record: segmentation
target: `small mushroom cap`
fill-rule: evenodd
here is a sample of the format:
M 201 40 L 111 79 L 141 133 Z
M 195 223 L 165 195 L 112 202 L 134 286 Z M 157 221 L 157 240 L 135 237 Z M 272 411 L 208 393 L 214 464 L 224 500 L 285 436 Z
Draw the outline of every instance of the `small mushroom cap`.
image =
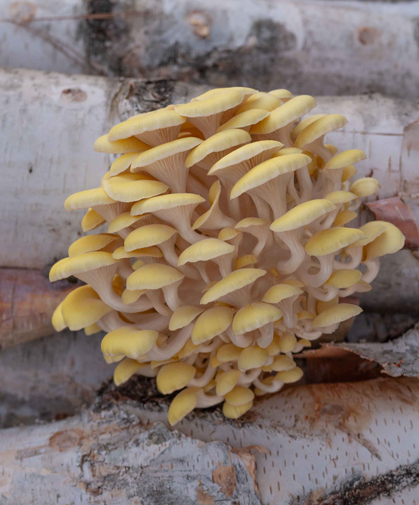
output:
M 150 224 L 132 231 L 125 240 L 124 245 L 126 251 L 131 251 L 137 249 L 160 245 L 168 240 L 177 233 L 177 230 L 167 225 L 159 224 Z
M 339 228 L 333 228 L 322 230 L 309 239 L 305 246 L 305 251 L 312 256 L 323 256 L 329 254 L 335 253 L 353 243 L 357 240 L 365 237 L 364 233 L 358 229 L 341 227 Z
M 183 279 L 184 275 L 174 268 L 168 265 L 159 263 L 149 263 L 134 271 L 127 279 L 127 289 L 132 290 L 150 289 L 153 290 L 159 289 L 173 284 Z
M 218 306 L 210 309 L 201 314 L 197 319 L 194 325 L 191 336 L 193 344 L 198 345 L 208 341 L 224 332 L 230 326 L 234 313 L 231 308 L 224 306 Z
M 307 165 L 311 162 L 311 159 L 307 156 L 303 154 L 296 154 L 292 155 L 288 155 L 272 158 L 263 162 L 252 169 L 243 176 L 233 187 L 230 194 L 230 200 L 238 197 L 244 193 L 269 181 L 283 174 L 294 171 Z
M 271 224 L 270 229 L 275 232 L 283 232 L 297 229 L 303 226 L 305 226 L 311 223 L 320 217 L 336 209 L 336 206 L 330 201 L 326 199 L 315 199 L 302 203 L 285 213 L 284 215 L 277 219 Z
M 102 302 L 99 296 L 88 284 L 77 288 L 67 295 L 61 306 L 62 316 L 66 324 L 71 331 L 78 331 L 97 322 L 100 319 L 112 309 Z
M 248 228 L 256 226 L 263 226 L 269 223 L 269 221 L 268 220 L 255 217 L 247 217 L 238 222 L 235 226 L 235 229 L 237 229 L 241 231 L 246 231 Z
M 238 369 L 245 371 L 257 368 L 264 366 L 269 358 L 269 355 L 266 350 L 261 348 L 257 346 L 249 346 L 241 351 L 238 361 Z
M 242 349 L 238 347 L 233 344 L 227 344 L 222 346 L 218 349 L 216 357 L 219 363 L 232 362 L 238 360 L 242 351 Z
M 174 108 L 179 115 L 192 118 L 197 117 L 204 117 L 209 116 L 223 112 L 239 105 L 244 100 L 244 93 L 237 89 L 226 89 L 214 95 L 215 96 L 202 97 L 198 100 L 192 101 L 190 103 L 179 105 L 175 105 Z
M 236 385 L 242 373 L 238 370 L 229 370 L 222 373 L 216 377 L 216 396 L 224 396 L 231 391 Z
M 137 222 L 140 218 L 140 216 L 131 216 L 130 212 L 125 212 L 118 215 L 114 220 L 109 223 L 108 229 L 108 233 L 115 233 L 132 225 Z
M 135 174 L 123 174 L 108 179 L 103 182 L 103 190 L 112 198 L 121 202 L 136 202 L 139 200 L 146 199 L 166 192 L 170 188 L 162 182 L 152 179 L 149 175 L 143 174 L 139 175 Z
M 302 290 L 295 286 L 287 284 L 277 284 L 270 287 L 265 294 L 262 299 L 263 302 L 276 304 L 286 299 L 303 294 Z
M 168 419 L 171 426 L 173 426 L 181 420 L 195 408 L 197 403 L 198 388 L 187 388 L 180 392 L 173 400 L 169 408 L 168 415 Z
M 77 256 L 78 255 L 89 252 L 98 251 L 102 249 L 111 243 L 119 239 L 117 236 L 109 234 L 98 234 L 94 235 L 89 235 L 82 237 L 74 242 L 69 248 L 68 253 L 69 257 Z
M 146 167 L 169 157 L 192 149 L 203 142 L 201 139 L 193 137 L 186 137 L 184 138 L 165 143 L 150 149 L 138 155 L 132 163 L 131 168 L 131 172 L 138 172 L 141 168 Z
M 256 125 L 251 128 L 251 134 L 268 134 L 280 128 L 281 128 L 305 115 L 316 106 L 316 102 L 313 97 L 306 95 L 301 95 L 294 98 L 272 111 L 268 117 Z
M 197 206 L 199 204 L 205 201 L 205 199 L 199 195 L 188 193 L 175 193 L 158 196 L 141 201 L 134 204 L 131 210 L 131 215 L 140 215 L 148 213 L 152 213 L 161 210 L 165 210 L 191 205 Z
M 170 394 L 177 390 L 182 389 L 195 377 L 196 371 L 195 367 L 186 363 L 176 362 L 177 363 L 166 364 L 159 370 L 156 381 L 157 389 L 163 394 Z
M 335 270 L 325 284 L 330 285 L 339 289 L 345 289 L 350 287 L 360 281 L 362 276 L 362 272 L 358 270 L 348 269 Z
M 51 282 L 53 282 L 81 273 L 112 265 L 118 262 L 112 256 L 110 252 L 97 251 L 83 254 L 69 258 L 65 258 L 54 264 L 50 271 L 49 278 Z
M 367 158 L 366 154 L 362 150 L 356 149 L 350 149 L 352 150 L 347 150 L 335 155 L 325 164 L 324 169 L 338 169 L 346 167 L 350 165 L 354 165 L 356 163 Z
M 159 335 L 158 332 L 151 330 L 140 330 L 132 326 L 124 326 L 110 332 L 102 339 L 101 348 L 103 355 L 109 357 L 122 356 L 136 359 L 146 354 L 153 348 Z
M 349 165 L 345 167 L 342 172 L 342 183 L 347 181 L 353 177 L 357 172 L 356 168 L 352 165 Z
M 305 286 L 303 282 L 297 279 L 287 279 L 282 282 L 285 284 L 286 284 L 300 288 L 304 288 Z
M 284 145 L 280 142 L 269 140 L 263 140 L 265 141 L 252 142 L 241 147 L 228 154 L 212 166 L 207 175 L 214 175 L 217 171 L 234 166 L 256 157 L 266 152 L 272 154 L 280 149 Z
M 403 234 L 396 226 L 391 223 L 381 221 L 379 222 L 385 224 L 386 230 L 381 234 L 372 242 L 366 246 L 365 255 L 367 260 L 388 254 L 392 254 L 403 248 L 405 243 L 405 238 Z
M 110 168 L 110 176 L 114 176 L 118 175 L 123 172 L 124 172 L 130 168 L 132 162 L 137 158 L 140 153 L 135 151 L 134 153 L 127 153 L 122 155 L 115 160 L 112 164 Z
M 316 120 L 299 133 L 294 143 L 295 147 L 302 148 L 306 145 L 311 143 L 334 130 L 341 128 L 347 124 L 347 119 L 343 116 L 339 114 L 330 114 Z
M 91 231 L 97 228 L 102 225 L 105 221 L 105 219 L 99 214 L 95 211 L 93 209 L 89 208 L 88 212 L 85 215 L 82 220 L 82 230 L 85 232 Z
M 276 356 L 273 362 L 270 366 L 271 371 L 279 372 L 288 371 L 293 369 L 297 366 L 296 365 L 295 361 L 290 357 L 285 355 Z
M 149 114 L 147 114 L 132 118 L 113 127 L 108 134 L 107 138 L 112 142 L 130 138 L 136 135 L 140 135 L 145 132 L 151 132 L 162 129 L 179 126 L 186 121 L 185 118 L 181 117 L 175 110 L 165 109 L 161 109 Z M 146 149 L 137 149 L 138 153 Z M 134 152 L 126 150 L 123 152 Z
M 69 196 L 65 201 L 64 206 L 67 211 L 78 209 L 85 209 L 90 207 L 94 207 L 100 205 L 106 205 L 115 203 L 115 201 L 105 192 L 103 188 L 96 188 L 94 189 L 86 190 L 79 192 Z
M 113 378 L 115 385 L 118 386 L 126 382 L 138 371 L 148 365 L 144 363 L 140 363 L 137 361 L 129 358 L 125 358 L 124 360 L 119 363 L 116 367 L 114 371 Z
M 243 256 L 236 259 L 234 265 L 234 269 L 237 270 L 241 268 L 247 267 L 247 266 L 256 264 L 258 262 L 258 258 L 254 255 L 252 254 L 248 254 Z
M 280 381 L 286 384 L 288 384 L 296 382 L 302 378 L 303 376 L 303 372 L 301 368 L 297 367 L 296 367 L 291 370 L 278 372 L 275 377 L 275 381 L 276 380 Z
M 84 328 L 85 335 L 88 336 L 99 333 L 101 331 L 100 327 L 96 324 L 94 324 Z
M 147 290 L 139 290 L 131 291 L 127 289 L 125 289 L 122 293 L 121 297 L 124 304 L 129 305 L 136 302 Z
M 244 333 L 249 332 L 262 327 L 269 323 L 279 320 L 282 316 L 282 311 L 276 307 L 267 303 L 258 302 L 254 302 L 241 308 L 234 317 L 232 327 L 234 334 L 241 335 Z
M 203 312 L 203 309 L 199 307 L 188 305 L 184 305 L 175 310 L 171 317 L 169 324 L 169 330 L 172 331 L 183 328 L 192 322 L 197 316 Z
M 55 330 L 55 331 L 59 332 L 66 328 L 68 326 L 67 325 L 63 318 L 62 311 L 62 306 L 63 302 L 61 302 L 57 307 L 54 312 L 51 321 L 52 325 Z
M 188 263 L 194 263 L 200 261 L 208 261 L 233 252 L 235 250 L 234 246 L 218 239 L 210 238 L 198 241 L 184 250 L 179 257 L 178 262 L 179 267 Z
M 222 93 L 226 91 L 239 91 L 243 96 L 245 98 L 258 92 L 257 90 L 249 87 L 243 87 L 237 86 L 235 87 L 225 87 L 215 88 L 208 91 L 191 100 L 194 101 L 206 99 L 211 98 Z
M 218 239 L 225 241 L 231 240 L 237 237 L 238 236 L 243 235 L 238 231 L 233 228 L 229 227 L 223 229 L 219 231 Z
M 258 109 L 252 109 L 241 112 L 222 125 L 217 129 L 217 133 L 223 131 L 230 129 L 234 129 L 247 128 L 259 122 L 268 116 L 269 114 L 268 110 Z
M 96 140 L 94 144 L 94 150 L 98 152 L 112 154 L 139 153 L 148 149 L 149 149 L 149 146 L 138 139 L 130 136 L 121 140 L 113 141 L 110 140 L 107 135 L 103 135 Z
M 287 332 L 287 333 L 282 334 L 279 338 L 278 342 L 281 352 L 285 353 L 290 352 L 294 349 L 297 343 L 297 341 L 296 337 L 292 334 Z
M 386 231 L 387 228 L 385 223 L 381 221 L 372 221 L 367 223 L 359 228 L 363 233 L 365 237 L 358 240 L 349 246 L 348 248 L 359 247 L 363 247 L 375 240 L 379 236 Z
M 271 94 L 281 99 L 289 99 L 293 98 L 293 95 L 289 90 L 285 89 L 277 89 L 269 91 L 269 94 Z
M 355 194 L 359 197 L 367 197 L 372 195 L 376 193 L 376 192 L 380 186 L 379 182 L 375 179 L 371 177 L 362 178 L 357 180 L 351 186 L 350 191 Z
M 250 96 L 245 102 L 237 111 L 238 115 L 242 113 L 257 109 L 264 110 L 269 113 L 271 111 L 282 105 L 282 101 L 277 97 L 268 93 L 263 92 L 259 92 Z
M 312 325 L 313 328 L 321 328 L 340 323 L 354 317 L 359 314 L 363 311 L 359 306 L 351 304 L 345 303 L 334 305 L 326 309 L 322 312 L 313 320 Z
M 235 407 L 228 403 L 229 402 L 224 402 L 223 407 L 223 413 L 226 418 L 233 419 L 237 419 L 246 413 L 252 407 L 253 403 L 253 401 L 249 401 L 249 402 L 238 407 Z
M 308 116 L 300 121 L 294 128 L 291 133 L 291 137 L 294 141 L 302 131 L 311 124 L 321 118 L 326 116 L 326 114 L 316 114 Z
M 203 142 L 192 150 L 186 159 L 185 162 L 187 169 L 203 160 L 206 157 L 212 153 L 216 152 L 220 152 L 251 142 L 251 137 L 249 133 L 241 129 L 230 129 L 216 133 Z
M 357 217 L 357 213 L 354 211 L 345 210 L 338 213 L 335 219 L 334 224 L 335 227 L 342 226 L 348 223 Z
M 247 403 L 254 399 L 254 394 L 252 390 L 246 387 L 242 386 L 235 386 L 230 392 L 226 394 L 225 399 L 229 404 L 235 407 L 238 407 Z
M 356 199 L 357 197 L 358 196 L 353 193 L 347 191 L 340 190 L 332 192 L 325 196 L 325 200 L 326 199 L 330 201 L 336 205 L 347 203 Z
M 265 275 L 267 271 L 253 268 L 244 268 L 232 272 L 212 286 L 204 295 L 201 299 L 200 304 L 206 304 L 216 300 L 232 292 L 254 283 L 259 278 Z
M 113 251 L 112 256 L 116 259 L 125 259 L 141 257 L 145 257 L 162 258 L 163 256 L 162 252 L 155 246 L 136 249 L 127 252 L 122 245 Z
M 292 154 L 301 154 L 303 151 L 300 149 L 293 147 L 287 147 L 289 148 L 284 148 L 276 152 L 273 156 L 274 157 L 287 155 Z

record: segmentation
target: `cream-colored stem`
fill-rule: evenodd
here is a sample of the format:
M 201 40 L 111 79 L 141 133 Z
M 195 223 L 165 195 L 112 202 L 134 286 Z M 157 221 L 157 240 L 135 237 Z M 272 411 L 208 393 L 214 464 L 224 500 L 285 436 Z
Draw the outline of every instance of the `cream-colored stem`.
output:
M 276 237 L 284 242 L 287 246 L 290 252 L 290 258 L 287 260 L 278 262 L 276 266 L 278 270 L 281 274 L 286 275 L 290 274 L 297 270 L 304 260 L 306 254 L 303 246 L 299 238 L 298 234 L 298 230 L 293 230 L 291 231 L 275 233 Z
M 152 304 L 153 308 L 160 314 L 164 316 L 171 316 L 173 312 L 165 305 L 163 295 L 160 290 L 148 290 L 144 295 L 149 299 Z
M 217 370 L 216 368 L 211 367 L 209 362 L 205 371 L 200 377 L 192 379 L 188 384 L 188 386 L 204 387 L 205 386 L 211 381 L 214 376 Z
M 162 361 L 170 358 L 181 350 L 186 343 L 189 339 L 192 331 L 192 324 L 190 324 L 185 327 L 172 334 L 162 347 L 154 346 L 152 350 L 147 353 L 148 357 L 152 360 L 158 361 Z
M 318 257 L 319 265 L 318 272 L 314 274 L 310 274 L 303 263 L 297 271 L 297 275 L 300 280 L 307 286 L 314 287 L 318 287 L 325 283 L 329 278 L 332 273 L 333 269 L 333 264 L 334 254 L 330 254 Z M 310 261 L 308 268 L 313 265 Z
M 352 248 L 347 248 L 345 251 L 345 255 L 350 257 L 350 262 L 342 262 L 335 260 L 334 263 L 334 270 L 347 269 L 354 269 L 358 267 L 361 262 L 362 258 L 362 253 L 363 247 L 354 247 Z
M 279 391 L 284 385 L 284 383 L 280 381 L 273 381 L 273 383 L 268 385 L 269 384 L 265 384 L 258 379 L 254 379 L 256 380 L 252 383 L 259 389 L 268 393 L 275 393 Z
M 325 285 L 318 288 L 308 287 L 306 288 L 308 293 L 310 293 L 313 297 L 317 299 L 325 302 L 330 301 L 334 298 L 335 298 L 338 293 L 339 289 L 335 287 L 330 285 Z
M 243 372 L 240 376 L 237 383 L 239 385 L 246 386 L 250 384 L 256 379 L 258 378 L 262 371 L 262 369 L 260 368 L 256 368 L 247 372 Z
M 313 185 L 308 168 L 307 166 L 300 168 L 296 172 L 297 178 L 299 185 L 300 201 L 305 202 L 311 199 L 313 189 Z
M 363 274 L 362 279 L 364 281 L 368 283 L 370 283 L 375 279 L 378 274 L 380 265 L 380 261 L 378 257 L 364 261 L 366 262 L 363 263 L 367 266 L 367 271 Z

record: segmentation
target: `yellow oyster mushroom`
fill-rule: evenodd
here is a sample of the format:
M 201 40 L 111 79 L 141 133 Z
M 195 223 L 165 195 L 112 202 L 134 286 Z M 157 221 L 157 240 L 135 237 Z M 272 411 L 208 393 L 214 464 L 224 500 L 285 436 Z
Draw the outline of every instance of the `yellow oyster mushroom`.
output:
M 177 390 L 182 389 L 195 377 L 196 371 L 195 367 L 186 363 L 178 362 L 164 365 L 158 372 L 156 382 L 158 390 L 163 394 L 170 394 Z

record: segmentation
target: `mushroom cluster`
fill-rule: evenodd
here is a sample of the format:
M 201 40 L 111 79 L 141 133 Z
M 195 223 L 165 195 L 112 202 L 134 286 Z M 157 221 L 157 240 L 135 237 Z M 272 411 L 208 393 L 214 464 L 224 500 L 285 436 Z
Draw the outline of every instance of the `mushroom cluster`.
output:
M 298 381 L 303 374 L 292 357 L 322 335 L 334 332 L 340 323 L 361 313 L 359 306 L 341 301 L 356 292 L 368 292 L 379 268 L 379 258 L 403 248 L 404 236 L 392 223 L 371 221 L 358 229 L 347 225 L 356 218 L 362 199 L 373 195 L 380 183 L 371 177 L 349 182 L 356 173 L 355 163 L 366 158 L 358 148 L 340 152 L 334 145 L 324 144 L 324 135 L 345 125 L 347 121 L 341 114 L 306 115 L 317 105 L 312 96 L 292 96 L 288 90 L 276 90 L 266 93 L 243 87 L 214 89 L 186 103 L 132 116 L 95 141 L 95 151 L 119 155 L 102 179 L 100 187 L 76 193 L 65 200 L 66 210 L 88 209 L 81 225 L 86 233 L 107 223 L 107 232 L 83 236 L 71 245 L 67 257 L 54 265 L 50 273 L 51 282 L 73 275 L 86 284 L 70 293 L 54 312 L 53 324 L 56 329 L 85 330 L 86 335 L 106 331 L 100 347 L 108 364 L 118 362 L 113 377 L 117 386 L 136 374 L 154 378 L 162 395 L 177 392 L 169 409 L 169 422 L 174 425 L 195 408 L 203 408 L 222 403 L 224 415 L 236 419 L 250 409 L 255 397 L 279 391 L 284 385 Z

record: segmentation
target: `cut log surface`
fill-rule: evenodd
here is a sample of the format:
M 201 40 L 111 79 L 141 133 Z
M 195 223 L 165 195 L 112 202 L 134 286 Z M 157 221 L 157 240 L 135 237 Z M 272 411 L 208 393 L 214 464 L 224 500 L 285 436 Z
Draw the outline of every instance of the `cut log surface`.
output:
M 32 0 L 32 2 L 2 2 L 0 6 L 2 36 L 0 42 L 0 65 L 61 72 L 179 79 L 192 82 L 208 82 L 214 86 L 247 85 L 263 90 L 288 87 L 295 93 L 339 95 L 377 91 L 390 96 L 416 99 L 419 91 L 419 60 L 417 46 L 418 2 L 382 1 L 367 2 L 363 1 L 343 2 L 339 0 L 309 2 L 302 0 L 211 0 L 164 0 L 86 0 Z
M 327 384 L 295 387 L 257 402 L 255 408 L 239 421 L 229 421 L 223 418 L 218 408 L 193 412 L 171 431 L 166 428 L 167 399 L 155 396 L 155 390 L 148 388 L 149 380 L 134 379 L 123 388 L 108 387 L 89 411 L 63 421 L 37 426 L 7 429 L 0 432 L 1 496 L 4 504 L 101 504 L 106 503 L 156 505 L 188 504 L 211 505 L 216 504 L 310 505 L 403 503 L 417 505 L 419 477 L 419 435 L 415 427 L 419 421 L 419 382 L 411 379 L 385 379 L 349 384 Z
M 2 167 L 0 190 L 1 203 L 0 214 L 1 255 L 0 266 L 16 268 L 41 268 L 66 255 L 69 244 L 79 237 L 82 212 L 67 213 L 62 206 L 65 198 L 76 191 L 96 187 L 101 177 L 110 166 L 110 156 L 93 152 L 93 141 L 113 125 L 132 114 L 191 99 L 206 89 L 205 87 L 178 83 L 167 80 L 154 81 L 114 79 L 86 76 L 71 76 L 23 70 L 0 70 L 0 107 L 4 134 L 0 139 L 0 156 Z M 374 175 L 380 182 L 379 198 L 389 198 L 398 194 L 410 207 L 415 217 L 419 218 L 419 176 L 416 168 L 419 148 L 418 106 L 416 102 L 373 95 L 353 97 L 324 97 L 318 99 L 318 112 L 340 112 L 350 120 L 345 128 L 330 135 L 328 141 L 336 143 L 341 150 L 354 147 L 364 149 L 370 159 L 359 163 L 358 176 Z M 409 311 L 416 307 L 419 296 L 419 259 L 410 251 L 406 250 L 383 260 L 383 268 L 375 283 L 376 289 L 361 304 L 370 309 Z M 366 221 L 369 210 L 361 213 L 361 220 Z

